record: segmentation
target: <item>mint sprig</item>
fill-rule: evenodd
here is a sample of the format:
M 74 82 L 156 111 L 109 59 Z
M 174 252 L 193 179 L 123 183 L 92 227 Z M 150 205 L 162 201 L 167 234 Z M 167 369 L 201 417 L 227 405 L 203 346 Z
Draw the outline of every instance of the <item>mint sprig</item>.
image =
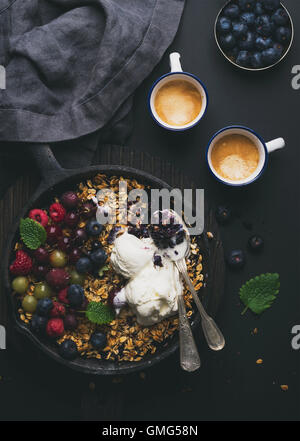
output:
M 242 310 L 242 315 L 249 309 L 256 314 L 260 314 L 267 309 L 271 307 L 276 297 L 279 292 L 280 283 L 279 278 L 279 274 L 275 273 L 268 273 L 255 277 L 244 284 L 240 289 L 240 300 L 244 303 L 245 307 L 243 311 Z
M 38 248 L 42 244 L 46 241 L 47 235 L 45 228 L 41 224 L 34 220 L 29 218 L 20 220 L 20 234 L 21 238 L 24 243 L 28 248 L 33 250 Z
M 90 322 L 100 325 L 105 324 L 111 323 L 110 322 L 115 318 L 115 314 L 114 312 L 109 306 L 99 302 L 98 302 L 93 301 L 88 304 L 86 312 L 86 316 Z

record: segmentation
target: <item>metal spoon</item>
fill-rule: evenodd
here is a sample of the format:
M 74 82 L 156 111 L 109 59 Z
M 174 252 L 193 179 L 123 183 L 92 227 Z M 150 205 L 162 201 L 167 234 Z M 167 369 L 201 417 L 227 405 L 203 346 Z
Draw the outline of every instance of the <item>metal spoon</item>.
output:
M 196 292 L 188 274 L 185 259 L 190 255 L 190 237 L 189 232 L 182 218 L 174 211 L 170 209 L 171 210 L 167 210 L 174 218 L 177 224 L 182 225 L 185 233 L 185 238 L 183 242 L 173 248 L 167 248 L 165 254 L 172 260 L 173 260 L 183 278 L 188 286 L 193 297 L 193 299 L 200 313 L 203 332 L 209 347 L 214 351 L 218 351 L 224 348 L 225 344 L 224 336 L 213 319 L 213 318 L 208 315 L 203 306 Z

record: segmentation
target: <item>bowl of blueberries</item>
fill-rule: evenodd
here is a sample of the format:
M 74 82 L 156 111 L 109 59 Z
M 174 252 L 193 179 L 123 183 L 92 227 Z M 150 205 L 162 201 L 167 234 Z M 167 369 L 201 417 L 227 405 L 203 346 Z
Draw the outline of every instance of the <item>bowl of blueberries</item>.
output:
M 292 19 L 286 7 L 278 0 L 231 0 L 226 3 L 217 16 L 215 24 L 215 39 L 220 50 L 227 60 L 236 66 L 244 70 L 257 71 L 265 70 L 274 66 L 284 59 L 289 51 L 293 41 L 294 35 L 294 29 Z

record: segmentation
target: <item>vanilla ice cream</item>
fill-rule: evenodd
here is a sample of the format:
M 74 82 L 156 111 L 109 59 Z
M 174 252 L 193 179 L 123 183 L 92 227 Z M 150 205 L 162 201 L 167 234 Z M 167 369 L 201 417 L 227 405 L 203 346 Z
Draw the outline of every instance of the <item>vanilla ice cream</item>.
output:
M 178 308 L 177 301 L 177 296 L 182 294 L 182 286 L 178 270 L 173 262 L 165 257 L 161 256 L 162 266 L 154 266 L 153 257 L 156 249 L 153 243 L 152 239 L 139 239 L 132 235 L 125 233 L 115 240 L 115 245 L 111 255 L 111 262 L 116 272 L 117 272 L 130 280 L 116 297 L 117 303 L 124 299 L 136 315 L 139 323 L 145 326 L 154 324 L 177 312 Z

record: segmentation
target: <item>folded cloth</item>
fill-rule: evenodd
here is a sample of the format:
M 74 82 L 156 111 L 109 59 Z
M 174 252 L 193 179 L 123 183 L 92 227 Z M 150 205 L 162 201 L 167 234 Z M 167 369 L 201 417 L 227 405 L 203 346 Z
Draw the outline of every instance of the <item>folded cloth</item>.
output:
M 9 151 L 17 143 L 49 142 L 54 144 L 57 151 L 71 168 L 74 162 L 84 166 L 89 162 L 98 144 L 116 135 L 116 142 L 122 143 L 130 131 L 128 113 L 131 107 L 131 95 L 159 61 L 175 36 L 184 6 L 184 0 L 89 0 L 29 0 L 1 0 L 0 11 L 0 64 L 6 68 L 6 89 L 0 91 L 0 153 L 6 150 L 9 141 Z M 24 150 L 24 143 L 17 151 Z

